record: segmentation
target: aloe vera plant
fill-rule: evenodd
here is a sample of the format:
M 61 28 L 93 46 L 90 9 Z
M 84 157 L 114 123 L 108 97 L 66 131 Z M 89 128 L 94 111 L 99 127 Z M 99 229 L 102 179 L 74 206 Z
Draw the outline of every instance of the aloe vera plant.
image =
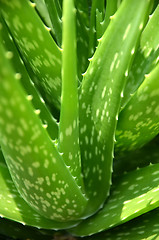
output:
M 66 230 L 68 238 L 72 236 L 85 237 L 89 239 L 157 239 L 159 229 L 158 220 L 159 194 L 159 157 L 158 146 L 159 120 L 159 19 L 159 6 L 158 1 L 152 0 L 106 0 L 97 1 L 83 0 L 37 0 L 33 1 L 25 0 L 0 0 L 0 148 L 0 217 L 0 233 L 7 235 L 9 225 L 11 237 L 23 239 L 51 239 L 60 237 L 52 230 Z

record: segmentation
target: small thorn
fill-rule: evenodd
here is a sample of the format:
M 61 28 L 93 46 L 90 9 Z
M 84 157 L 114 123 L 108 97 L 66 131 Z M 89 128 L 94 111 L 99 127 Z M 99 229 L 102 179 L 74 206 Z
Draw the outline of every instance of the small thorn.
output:
M 44 100 L 41 96 L 40 98 L 41 102 L 44 103 L 46 102 Z
M 85 76 L 87 72 L 87 71 L 83 73 L 82 72 L 82 76 Z
M 36 3 L 30 2 L 29 2 L 32 7 L 35 8 L 36 7 Z
M 51 28 L 46 26 L 47 25 L 44 25 L 45 29 L 49 32 L 51 31 Z
M 102 41 L 103 37 L 103 35 L 101 38 L 97 39 L 98 42 Z
M 89 61 L 92 61 L 94 56 L 90 57 L 92 58 L 88 58 Z
M 43 128 L 47 129 L 46 128 L 49 126 L 47 124 L 43 124 Z
M 151 75 L 149 74 L 145 74 L 144 77 L 147 78 Z
M 115 15 L 116 14 L 113 15 L 109 17 L 111 20 L 114 19 Z

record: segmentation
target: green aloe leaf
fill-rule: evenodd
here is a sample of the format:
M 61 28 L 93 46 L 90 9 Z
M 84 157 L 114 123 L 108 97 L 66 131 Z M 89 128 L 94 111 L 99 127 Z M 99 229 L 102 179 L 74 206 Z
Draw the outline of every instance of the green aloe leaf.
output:
M 146 144 L 141 148 L 137 149 L 134 151 L 120 152 L 122 153 L 115 154 L 115 158 L 113 164 L 114 162 L 113 169 L 113 175 L 120 175 L 125 172 L 134 170 L 135 169 L 139 167 L 140 168 L 146 166 L 147 166 L 152 163 L 152 164 L 159 163 L 159 153 L 158 149 L 159 141 L 159 136 L 158 136 L 153 139 L 153 140 Z M 129 165 L 128 163 L 129 160 Z
M 62 39 L 62 26 L 61 13 L 59 16 L 59 10 L 61 10 L 59 5 L 59 1 L 57 0 L 45 0 L 45 1 L 49 14 L 52 24 L 54 31 L 55 36 L 57 40 L 59 46 L 61 47 Z
M 127 239 L 132 240 L 157 240 L 159 237 L 159 226 L 158 222 L 159 214 L 159 208 L 156 209 L 147 213 L 140 217 L 136 218 L 133 220 L 129 222 L 117 227 L 112 229 L 113 230 L 106 231 L 96 235 L 89 237 L 84 238 L 84 240 L 129 240 Z
M 145 78 L 145 74 L 147 74 L 151 72 L 156 65 L 158 61 L 159 51 L 159 35 L 158 31 L 159 25 L 159 7 L 158 5 L 153 13 L 153 14 L 149 16 L 149 20 L 143 32 L 142 33 L 139 46 L 137 50 L 133 49 L 132 54 L 136 52 L 132 66 L 129 74 L 127 83 L 125 87 L 124 94 L 124 96 L 122 100 L 122 108 L 127 104 L 131 97 L 137 90 L 140 85 L 144 80 Z
M 76 26 L 77 44 L 77 65 L 78 77 L 81 82 L 82 78 L 82 75 L 86 70 L 88 66 L 89 61 L 88 60 L 88 51 L 89 33 L 89 11 L 88 2 L 84 0 L 80 1 L 76 0 L 75 2 L 76 12 L 76 16 L 77 22 Z
M 98 1 L 99 0 L 95 0 L 93 1 L 92 2 L 90 17 L 90 22 L 89 39 L 89 57 L 92 57 L 94 53 L 95 49 L 95 48 L 97 45 L 97 39 L 99 34 L 96 35 L 96 22 L 98 23 L 101 18 L 98 20 L 99 19 L 95 19 L 101 15 L 99 14 L 97 14 L 97 17 L 96 14 L 98 10 L 98 13 L 101 13 L 102 17 L 104 14 L 104 6 L 105 2 L 104 0 Z
M 91 235 L 95 233 L 100 232 L 126 222 L 151 210 L 159 206 L 159 193 L 158 195 L 159 187 L 158 181 L 159 179 L 159 164 L 155 164 L 147 167 L 136 170 L 124 175 L 118 177 L 113 181 L 113 185 L 110 196 L 106 202 L 102 210 L 98 212 L 98 213 L 79 224 L 78 226 L 71 230 L 71 233 L 82 236 Z
M 59 221 L 65 221 L 80 218 L 86 206 L 87 201 L 69 171 L 56 147 L 50 138 L 39 117 L 38 116 L 39 111 L 35 111 L 22 87 L 20 82 L 16 79 L 16 75 L 10 65 L 8 59 L 10 56 L 7 51 L 6 54 L 1 44 L 0 47 L 0 52 L 1 56 L 0 63 L 1 68 L 0 77 L 0 81 L 1 87 L 0 91 L 1 99 L 0 112 L 3 112 L 3 117 L 0 118 L 0 143 L 6 161 L 14 182 L 20 193 L 30 206 L 31 206 L 45 217 Z
M 120 116 L 116 133 L 116 151 L 120 151 L 131 150 L 141 147 L 153 138 L 159 133 L 159 108 L 158 104 L 159 90 L 159 83 L 158 79 L 159 73 L 159 63 L 152 72 L 145 76 L 145 80 L 140 86 L 127 105 L 120 114 Z
M 16 72 L 16 76 L 20 81 L 28 95 L 28 100 L 31 101 L 35 109 L 39 109 L 39 116 L 43 123 L 43 125 L 47 130 L 51 138 L 54 140 L 58 138 L 58 126 L 56 120 L 55 120 L 46 106 L 43 99 L 42 98 L 38 93 L 35 86 L 30 78 L 22 60 L 19 56 L 18 52 L 12 38 L 7 29 L 7 27 L 3 19 L 4 18 L 0 18 L 0 22 L 3 26 L 2 37 L 4 44 L 5 47 L 8 52 L 12 57 L 10 60 Z
M 38 13 L 43 20 L 47 26 L 51 28 L 52 26 L 49 14 L 48 15 L 48 11 L 44 0 L 34 0 L 35 7 Z M 54 32 L 52 28 L 51 30 L 53 33 L 54 35 Z
M 40 19 L 33 7 L 27 0 L 23 0 L 23 5 L 20 0 L 13 0 L 9 2 L 4 0 L 0 2 L 1 11 L 17 44 L 19 48 L 23 58 L 32 69 L 39 80 L 36 84 L 40 87 L 44 88 L 46 96 L 45 97 L 49 102 L 59 108 L 60 104 L 61 86 L 61 52 L 55 43 L 47 29 L 43 23 Z
M 59 223 L 55 221 L 47 219 L 39 214 L 30 207 L 19 194 L 12 180 L 8 170 L 6 166 L 0 164 L 0 183 L 1 181 L 0 188 L 0 199 L 1 197 L 0 206 L 0 217 L 2 218 L 6 218 L 20 223 L 24 225 L 34 226 L 35 227 L 49 229 L 61 229 L 70 227 L 71 225 L 73 226 L 77 224 L 76 222 L 63 223 Z
M 137 1 L 132 5 L 132 1 L 124 1 L 115 15 L 100 42 L 93 58 L 84 77 L 80 91 L 80 138 L 83 174 L 84 176 L 85 188 L 88 194 L 90 200 L 88 210 L 90 212 L 102 206 L 109 192 L 111 181 L 112 163 L 115 131 L 117 118 L 120 104 L 120 99 L 125 83 L 125 76 L 127 73 L 131 59 L 131 51 L 134 47 L 140 34 L 142 24 L 148 12 L 149 1 L 141 1 Z M 136 12 L 135 19 L 134 16 L 134 12 Z
M 62 61 L 62 95 L 60 116 L 59 135 L 59 144 L 58 142 L 59 151 L 63 154 L 63 158 L 71 173 L 75 178 L 80 187 L 82 186 L 81 163 L 80 149 L 79 142 L 79 117 L 78 94 L 78 82 L 77 77 L 76 44 L 76 36 L 75 9 L 73 0 L 68 1 L 64 1 L 63 6 L 63 37 L 62 46 L 63 50 Z
M 0 218 L 0 234 L 1 240 L 9 240 L 13 239 L 28 240 L 52 240 L 54 232 L 53 231 L 45 230 L 46 231 L 40 230 L 34 227 L 30 227 L 26 225 L 21 224 L 5 218 Z
M 118 6 L 118 2 L 119 2 L 118 0 L 110 1 L 112 0 L 107 0 L 106 3 L 106 10 L 104 15 L 104 19 L 102 15 L 101 17 L 101 19 L 102 20 L 98 21 L 97 30 L 97 38 L 103 37 L 102 36 L 109 24 L 112 16 L 114 15 L 117 10 Z M 99 12 L 96 13 L 99 14 Z

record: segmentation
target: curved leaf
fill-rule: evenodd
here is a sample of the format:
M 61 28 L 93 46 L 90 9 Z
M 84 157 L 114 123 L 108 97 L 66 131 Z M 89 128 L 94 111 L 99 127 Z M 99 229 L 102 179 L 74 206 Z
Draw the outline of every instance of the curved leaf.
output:
M 106 202 L 102 210 L 98 212 L 98 213 L 79 224 L 78 226 L 71 230 L 71 234 L 72 233 L 79 236 L 85 236 L 94 234 L 124 223 L 153 209 L 159 207 L 159 193 L 158 195 L 159 187 L 158 181 L 159 179 L 159 164 L 155 164 L 141 169 L 136 170 L 122 176 L 117 177 L 113 182 L 112 190 L 109 198 Z
M 7 58 L 10 57 L 10 53 L 4 51 L 0 44 L 0 55 L 1 53 L 0 64 L 1 69 L 0 74 L 0 82 L 1 86 L 0 91 L 0 97 L 1 101 L 0 110 L 1 115 L 0 120 L 0 144 L 9 169 L 17 189 L 30 206 L 31 206 L 45 217 L 59 221 L 66 221 L 80 218 L 85 208 L 87 201 L 81 190 L 77 185 L 69 170 L 63 161 L 62 157 L 54 144 L 50 138 L 46 130 L 42 125 L 40 118 L 38 116 L 39 111 L 34 111 L 34 110 L 18 80 L 17 80 L 13 70 L 11 67 Z
M 150 74 L 146 75 L 144 81 L 133 96 L 127 105 L 120 114 L 120 117 L 118 123 L 116 134 L 116 151 L 134 150 L 141 147 L 153 138 L 159 133 L 159 108 L 158 104 L 159 90 L 159 83 L 158 79 L 159 73 L 159 63 L 154 70 Z
M 51 220 L 47 219 L 39 214 L 30 207 L 19 194 L 12 180 L 8 170 L 6 166 L 0 164 L 0 183 L 1 181 L 0 188 L 0 200 L 1 198 L 0 205 L 0 217 L 3 218 L 3 217 L 20 223 L 24 225 L 33 226 L 38 228 L 53 229 L 62 229 L 70 227 L 77 224 L 77 222 L 58 223 L 58 222 Z
M 82 162 L 82 167 L 84 176 L 85 188 L 90 201 L 87 210 L 91 212 L 95 211 L 102 205 L 109 193 L 111 183 L 112 163 L 115 131 L 121 96 L 124 86 L 129 65 L 132 57 L 131 52 L 136 43 L 141 31 L 141 27 L 144 20 L 148 13 L 149 1 L 140 1 L 136 0 L 132 5 L 132 0 L 123 1 L 111 22 L 99 44 L 94 56 L 90 63 L 87 72 L 85 73 L 80 91 L 80 138 Z M 134 12 L 136 13 L 134 18 Z
M 99 234 L 89 237 L 84 238 L 84 240 L 129 240 L 142 240 L 157 240 L 159 237 L 159 226 L 158 222 L 159 214 L 159 208 L 149 212 L 140 217 L 133 219 L 135 220 L 129 221 L 129 222 L 117 227 L 112 229 L 113 230 L 103 232 Z
M 62 96 L 60 116 L 59 133 L 59 139 L 58 143 L 59 151 L 63 154 L 63 158 L 71 173 L 75 178 L 79 186 L 83 186 L 81 171 L 81 161 L 79 141 L 79 117 L 78 94 L 77 70 L 76 51 L 76 37 L 75 14 L 75 9 L 73 0 L 65 0 L 63 3 L 63 37 L 62 46 L 63 50 L 62 59 Z
M 131 68 L 129 73 L 128 80 L 126 84 L 124 92 L 124 96 L 121 103 L 122 107 L 121 110 L 128 102 L 131 98 L 131 97 L 137 90 L 140 85 L 144 80 L 145 78 L 145 74 L 149 73 L 153 70 L 157 63 L 159 54 L 159 35 L 158 31 L 159 25 L 159 5 L 155 10 L 152 15 L 149 16 L 149 20 L 141 35 L 140 42 L 139 46 L 137 50 L 133 49 L 132 54 L 136 53 L 135 54 L 134 60 Z
M 39 88 L 41 87 L 45 89 L 45 99 L 58 108 L 59 108 L 60 104 L 61 86 L 61 52 L 59 48 L 58 48 L 50 34 L 29 2 L 30 1 L 24 0 L 22 5 L 21 0 L 13 0 L 9 1 L 1 0 L 0 3 L 0 7 L 5 20 L 6 21 L 13 36 L 19 48 L 23 58 L 32 69 L 38 78 L 40 80 L 36 83 Z

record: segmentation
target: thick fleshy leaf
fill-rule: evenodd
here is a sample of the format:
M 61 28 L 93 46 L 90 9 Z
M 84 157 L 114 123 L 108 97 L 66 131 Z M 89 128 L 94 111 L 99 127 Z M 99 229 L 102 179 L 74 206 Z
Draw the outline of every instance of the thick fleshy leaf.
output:
M 99 0 L 96 0 L 92 1 L 90 17 L 90 22 L 89 39 L 89 57 L 92 57 L 94 53 L 95 49 L 95 48 L 97 45 L 97 41 L 98 33 L 96 36 L 96 23 L 100 21 L 95 18 L 99 17 L 98 13 L 96 17 L 97 10 L 100 14 L 101 13 L 103 19 L 104 11 L 104 7 L 105 1 L 103 0 L 97 1 Z
M 111 181 L 112 164 L 115 130 L 121 96 L 125 82 L 125 74 L 127 77 L 127 73 L 131 59 L 131 51 L 134 47 L 140 34 L 143 21 L 148 13 L 149 1 L 140 1 L 136 0 L 132 5 L 132 0 L 123 1 L 119 9 L 111 20 L 111 22 L 99 44 L 94 56 L 90 63 L 90 64 L 82 82 L 80 100 L 80 138 L 82 161 L 82 166 L 86 190 L 90 200 L 87 211 L 95 211 L 103 204 L 109 192 Z M 134 12 L 136 13 L 134 18 Z
M 55 120 L 46 106 L 43 99 L 42 98 L 38 93 L 35 86 L 31 80 L 25 67 L 23 62 L 18 53 L 18 51 L 15 45 L 11 36 L 7 30 L 7 27 L 3 19 L 4 18 L 0 18 L 0 24 L 2 24 L 3 29 L 2 33 L 2 37 L 5 48 L 12 57 L 10 61 L 13 66 L 16 73 L 16 77 L 20 80 L 21 80 L 21 83 L 23 86 L 28 95 L 27 97 L 32 103 L 35 109 L 39 109 L 39 116 L 42 121 L 43 125 L 47 130 L 51 138 L 54 140 L 58 138 L 58 126 L 56 120 Z
M 5 19 L 14 38 L 19 48 L 23 58 L 28 65 L 32 68 L 38 79 L 38 83 L 36 82 L 37 86 L 41 87 L 45 89 L 45 97 L 47 101 L 59 108 L 60 104 L 61 86 L 61 52 L 55 43 L 48 30 L 40 19 L 36 12 L 28 0 L 24 0 L 23 3 L 19 0 L 4 0 L 0 0 L 0 8 Z
M 156 209 L 145 214 L 144 215 L 126 223 L 111 230 L 103 232 L 99 234 L 90 237 L 86 237 L 82 239 L 84 240 L 132 240 L 157 240 L 159 237 L 159 226 L 158 222 L 159 216 L 159 208 Z
M 45 1 L 52 24 L 52 26 L 54 30 L 55 36 L 57 40 L 59 46 L 61 47 L 62 39 L 62 25 L 61 16 L 59 16 L 58 5 L 59 7 L 59 1 L 57 0 L 45 0 Z
M 51 28 L 52 26 L 48 11 L 44 0 L 34 0 L 35 6 L 36 9 L 38 13 L 43 20 L 47 26 Z M 54 33 L 53 29 L 51 29 L 53 33 Z
M 106 3 L 106 9 L 104 19 L 102 19 L 102 22 L 101 20 L 99 24 L 98 22 L 97 28 L 98 26 L 97 31 L 97 38 L 103 37 L 102 36 L 109 24 L 112 16 L 114 15 L 117 10 L 118 6 L 119 7 L 118 5 L 120 1 L 116 0 L 112 1 L 111 0 L 107 0 Z
M 120 114 L 120 117 L 118 123 L 116 134 L 116 151 L 120 151 L 133 150 L 141 147 L 156 136 L 159 132 L 159 108 L 158 104 L 159 94 L 159 63 L 154 70 L 149 74 L 145 76 L 145 80 L 141 85 L 123 110 Z
M 86 70 L 88 66 L 89 63 L 88 58 L 88 51 L 89 33 L 89 9 L 87 1 L 83 0 L 81 1 L 77 0 L 75 1 L 77 24 L 76 28 L 77 36 L 77 67 L 78 77 L 81 82 L 82 78 L 82 75 Z
M 102 210 L 93 216 L 84 221 L 75 228 L 70 231 L 75 235 L 82 236 L 91 235 L 113 227 L 128 221 L 149 211 L 159 206 L 159 193 L 158 195 L 159 187 L 159 164 L 154 164 L 141 169 L 136 170 L 124 175 L 120 176 L 113 181 L 113 185 L 111 193 L 109 198 L 106 202 Z
M 136 53 L 135 54 L 134 60 L 131 68 L 129 74 L 127 83 L 125 87 L 124 94 L 121 105 L 122 105 L 122 108 L 127 104 L 131 97 L 136 91 L 145 78 L 145 74 L 147 74 L 151 72 L 156 65 L 158 60 L 159 54 L 159 34 L 158 30 L 159 26 L 159 5 L 155 10 L 151 16 L 150 14 L 149 20 L 141 35 L 140 42 L 139 46 L 137 50 L 133 49 L 132 54 Z
M 0 217 L 9 219 L 24 224 L 22 225 L 26 225 L 33 226 L 38 228 L 53 229 L 61 229 L 70 227 L 72 224 L 72 226 L 77 224 L 76 222 L 64 223 L 59 223 L 52 220 L 47 219 L 39 214 L 30 207 L 19 194 L 12 180 L 8 170 L 6 166 L 0 164 L 0 200 L 1 198 L 0 205 Z
M 63 31 L 62 46 L 63 50 L 62 59 L 62 95 L 60 116 L 59 133 L 59 142 L 58 144 L 59 150 L 63 155 L 63 159 L 69 168 L 70 172 L 77 182 L 78 186 L 82 186 L 81 165 L 81 161 L 79 141 L 79 117 L 78 94 L 78 86 L 77 73 L 76 38 L 76 32 L 75 13 L 74 0 L 65 0 L 63 3 Z
M 0 82 L 1 86 L 0 91 L 0 97 L 1 101 L 0 110 L 1 115 L 0 120 L 0 143 L 6 161 L 16 187 L 27 203 L 44 216 L 48 218 L 60 221 L 66 221 L 80 218 L 85 208 L 87 201 L 81 190 L 77 185 L 69 170 L 63 161 L 61 154 L 58 152 L 56 147 L 50 138 L 46 130 L 42 125 L 40 118 L 38 116 L 39 111 L 35 111 L 28 100 L 24 91 L 21 85 L 9 63 L 8 57 L 11 55 L 3 50 L 2 45 L 0 45 L 0 69 Z
M 11 240 L 15 239 L 24 240 L 52 240 L 53 238 L 54 231 L 53 230 L 51 231 L 46 230 L 44 231 L 38 229 L 34 227 L 29 227 L 25 225 L 3 218 L 0 218 L 0 239 L 3 240 Z
M 125 172 L 134 170 L 135 169 L 139 167 L 140 168 L 148 165 L 152 163 L 152 164 L 159 163 L 159 148 L 158 150 L 159 142 L 159 136 L 158 136 L 141 148 L 134 151 L 122 152 L 115 154 L 115 158 L 113 164 L 113 175 L 120 175 Z

